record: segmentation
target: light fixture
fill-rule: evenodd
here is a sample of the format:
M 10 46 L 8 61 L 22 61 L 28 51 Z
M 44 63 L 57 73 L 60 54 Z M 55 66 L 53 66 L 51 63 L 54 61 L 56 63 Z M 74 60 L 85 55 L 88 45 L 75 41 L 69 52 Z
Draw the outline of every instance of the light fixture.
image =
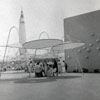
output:
M 69 60 L 71 57 L 71 56 L 67 56 Z
M 92 51 L 90 50 L 92 49 L 88 48 L 85 50 L 89 53 Z
M 81 53 L 81 50 L 79 48 L 78 52 Z
M 100 39 L 96 39 L 96 42 L 99 43 L 100 41 Z
M 94 45 L 91 43 L 89 43 L 89 47 L 92 47 Z
M 83 49 L 86 49 L 88 47 L 84 46 Z
M 100 47 L 95 48 L 99 51 L 100 51 Z

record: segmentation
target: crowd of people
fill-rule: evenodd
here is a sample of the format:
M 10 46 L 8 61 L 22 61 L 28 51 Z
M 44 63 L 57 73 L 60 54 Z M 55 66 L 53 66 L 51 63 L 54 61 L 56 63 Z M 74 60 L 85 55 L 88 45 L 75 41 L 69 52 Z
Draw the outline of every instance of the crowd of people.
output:
M 53 59 L 49 60 L 45 61 L 47 60 L 42 61 L 38 61 L 34 62 L 34 60 L 30 59 L 26 68 L 25 71 L 27 70 L 29 72 L 29 76 L 31 77 L 31 73 L 35 73 L 35 77 L 46 77 L 50 76 L 48 77 L 53 76 L 59 76 L 57 75 L 63 72 L 62 68 L 63 69 L 65 69 L 65 73 L 67 71 L 67 67 L 68 67 L 66 62 L 65 61 L 61 61 L 57 59 Z

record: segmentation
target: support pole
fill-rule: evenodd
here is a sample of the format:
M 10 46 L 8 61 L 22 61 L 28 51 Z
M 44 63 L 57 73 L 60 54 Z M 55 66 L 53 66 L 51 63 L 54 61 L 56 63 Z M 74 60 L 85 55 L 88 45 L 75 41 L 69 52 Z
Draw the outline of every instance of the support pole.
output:
M 73 50 L 75 57 L 76 60 L 78 64 L 83 75 L 84 75 L 82 67 L 79 60 L 77 55 L 75 51 Z
M 56 58 L 56 55 L 55 55 L 53 47 L 51 47 L 51 49 L 53 53 L 54 57 Z M 58 76 L 58 71 L 56 74 L 57 78 Z M 57 63 L 57 61 L 55 58 L 56 61 Z
M 83 70 L 78 57 L 75 51 L 73 49 L 73 52 L 75 56 L 75 58 L 79 66 L 82 73 L 82 75 L 83 73 L 84 75 Z M 69 35 L 67 35 L 69 41 L 71 41 L 71 39 Z
M 9 33 L 8 33 L 7 42 L 6 42 L 5 51 L 4 51 L 4 56 L 3 56 L 2 67 L 1 67 L 1 72 L 2 72 L 2 69 L 4 65 L 4 60 L 5 60 L 6 52 L 7 51 L 8 43 L 9 42 L 10 34 L 12 30 L 14 28 L 17 30 L 16 26 L 13 26 L 9 29 Z M 1 77 L 1 73 L 0 73 L 0 77 Z M 18 32 L 18 31 L 17 32 Z
M 44 31 L 40 33 L 39 36 L 39 40 L 41 37 L 43 33 L 44 35 L 44 32 L 47 36 L 49 40 L 49 34 L 48 36 L 47 32 Z M 38 49 L 35 49 L 34 59 L 36 56 L 36 54 Z

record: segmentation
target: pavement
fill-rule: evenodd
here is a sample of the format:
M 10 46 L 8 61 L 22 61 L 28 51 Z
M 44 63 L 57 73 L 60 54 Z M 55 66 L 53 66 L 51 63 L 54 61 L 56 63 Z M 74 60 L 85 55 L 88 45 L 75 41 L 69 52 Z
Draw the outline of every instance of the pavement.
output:
M 25 73 L 22 69 L 21 71 L 8 71 L 0 73 L 0 79 L 2 80 L 11 79 L 9 80 L 13 79 L 17 79 L 24 78 L 29 76 L 29 73 Z
M 57 77 L 52 77 L 34 78 L 35 77 L 30 78 L 27 76 L 29 75 L 23 72 L 8 72 L 1 74 L 0 87 L 0 100 L 100 100 L 100 74 L 86 74 L 82 75 L 81 73 L 64 73 L 60 75 Z M 9 76 L 9 78 L 6 77 Z

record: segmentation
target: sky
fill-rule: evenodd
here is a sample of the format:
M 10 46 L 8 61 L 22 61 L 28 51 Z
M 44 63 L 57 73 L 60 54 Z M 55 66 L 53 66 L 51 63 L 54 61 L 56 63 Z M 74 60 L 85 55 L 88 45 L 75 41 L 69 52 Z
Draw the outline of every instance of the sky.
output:
M 17 26 L 15 27 L 19 28 L 19 21 L 21 9 L 23 9 L 25 21 L 26 33 L 26 41 L 35 40 L 39 38 L 39 34 L 42 32 L 46 32 L 49 36 L 49 38 L 51 38 L 62 39 L 62 38 L 64 35 L 63 19 L 69 17 L 85 13 L 93 11 L 100 9 L 100 0 L 0 0 L 0 45 L 4 45 L 6 44 L 9 31 L 12 26 Z M 17 43 L 19 40 L 17 31 L 14 28 L 11 32 L 10 38 L 9 40 L 9 44 L 13 43 Z M 1 48 L 0 46 L 0 52 L 1 58 L 4 54 L 4 48 Z M 46 34 L 44 34 L 40 37 L 43 38 L 47 38 Z M 14 50 L 10 53 L 12 54 L 15 54 Z M 13 51 L 14 53 L 12 53 Z

